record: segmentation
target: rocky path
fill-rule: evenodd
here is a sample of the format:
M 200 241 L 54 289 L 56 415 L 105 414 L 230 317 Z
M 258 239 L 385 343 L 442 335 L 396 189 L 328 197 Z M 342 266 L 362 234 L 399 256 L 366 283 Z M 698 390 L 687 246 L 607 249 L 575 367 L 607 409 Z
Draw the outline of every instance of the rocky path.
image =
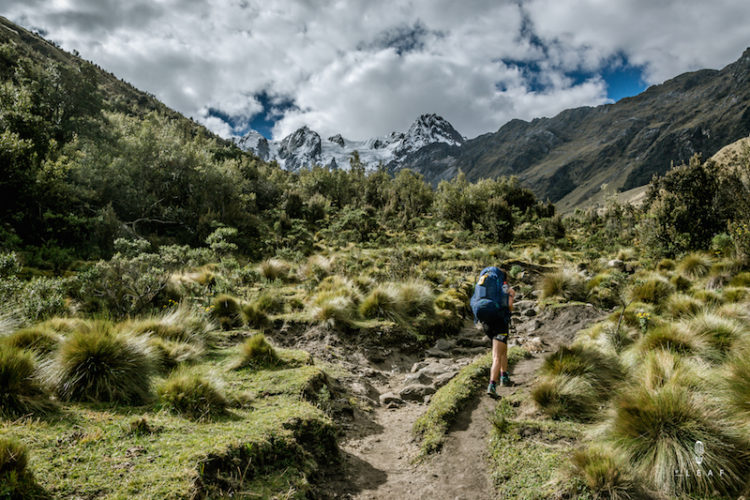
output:
M 372 401 L 372 411 L 357 412 L 341 445 L 343 464 L 337 474 L 327 482 L 326 497 L 350 499 L 481 499 L 494 497 L 486 453 L 496 401 L 482 393 L 463 409 L 452 427 L 440 452 L 421 461 L 416 461 L 420 448 L 412 433 L 413 422 L 424 413 L 432 393 L 451 379 L 461 368 L 489 350 L 489 342 L 469 321 L 456 338 L 440 340 L 422 359 L 411 364 L 394 365 L 391 371 L 372 369 L 367 384 L 359 384 L 359 393 L 368 394 Z M 512 343 L 520 344 L 532 353 L 532 358 L 519 362 L 512 372 L 514 387 L 498 389 L 501 396 L 525 390 L 531 385 L 546 353 L 571 340 L 577 331 L 602 314 L 589 306 L 575 306 L 539 312 L 532 300 L 519 303 Z

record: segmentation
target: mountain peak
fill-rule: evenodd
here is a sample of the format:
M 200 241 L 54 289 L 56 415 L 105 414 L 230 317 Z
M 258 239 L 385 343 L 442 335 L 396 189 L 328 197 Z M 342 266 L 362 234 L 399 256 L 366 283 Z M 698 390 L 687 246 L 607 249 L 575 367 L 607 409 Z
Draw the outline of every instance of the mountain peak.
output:
M 403 147 L 404 152 L 413 152 L 429 144 L 439 142 L 454 146 L 463 145 L 464 139 L 447 120 L 438 115 L 434 114 L 422 114 L 418 118 L 411 126 L 406 134 Z

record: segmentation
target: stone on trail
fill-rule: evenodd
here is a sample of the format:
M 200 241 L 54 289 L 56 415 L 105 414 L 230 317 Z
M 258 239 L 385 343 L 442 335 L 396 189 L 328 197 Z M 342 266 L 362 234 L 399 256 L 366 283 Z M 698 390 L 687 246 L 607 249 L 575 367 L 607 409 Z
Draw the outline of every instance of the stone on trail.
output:
M 399 395 L 403 400 L 410 401 L 422 401 L 425 396 L 436 393 L 436 388 L 432 386 L 428 385 L 420 384 L 414 384 L 405 387 L 400 391 Z
M 454 342 L 450 341 L 449 340 L 444 338 L 441 338 L 436 341 L 434 348 L 441 351 L 447 351 L 451 350 L 454 346 Z
M 428 366 L 429 364 L 430 363 L 423 361 L 421 361 L 414 364 L 411 369 L 411 373 L 415 373 L 420 370 Z
M 404 382 L 406 385 L 415 384 L 430 384 L 433 378 L 422 372 L 415 372 L 417 373 L 410 374 L 406 376 Z
M 389 393 L 384 393 L 379 396 L 380 403 L 385 406 L 396 405 L 400 405 L 404 403 L 404 402 L 400 396 L 392 392 L 387 392 Z
M 428 349 L 424 352 L 431 357 L 440 358 L 446 358 L 450 357 L 450 354 L 442 350 L 435 348 L 430 348 L 432 349 Z
M 449 373 L 445 373 L 435 378 L 434 383 L 435 387 L 439 389 L 440 388 L 446 384 L 456 376 L 456 372 L 453 372 Z

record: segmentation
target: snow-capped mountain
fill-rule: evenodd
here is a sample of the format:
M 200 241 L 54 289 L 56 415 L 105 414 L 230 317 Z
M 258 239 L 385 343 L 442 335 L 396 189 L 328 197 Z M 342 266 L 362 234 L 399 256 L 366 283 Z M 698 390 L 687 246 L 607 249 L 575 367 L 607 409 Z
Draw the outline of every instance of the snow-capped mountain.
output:
M 292 171 L 319 165 L 335 168 L 349 169 L 351 154 L 357 150 L 361 161 L 368 170 L 375 169 L 380 163 L 395 171 L 403 166 L 403 160 L 409 155 L 431 144 L 442 143 L 452 146 L 460 146 L 465 140 L 448 121 L 434 114 L 423 114 L 415 121 L 406 133 L 393 132 L 386 136 L 360 141 L 347 140 L 340 133 L 322 140 L 319 134 L 305 126 L 279 141 L 269 141 L 256 131 L 252 130 L 244 136 L 234 140 L 241 149 L 253 152 L 266 161 L 276 160 L 283 168 Z

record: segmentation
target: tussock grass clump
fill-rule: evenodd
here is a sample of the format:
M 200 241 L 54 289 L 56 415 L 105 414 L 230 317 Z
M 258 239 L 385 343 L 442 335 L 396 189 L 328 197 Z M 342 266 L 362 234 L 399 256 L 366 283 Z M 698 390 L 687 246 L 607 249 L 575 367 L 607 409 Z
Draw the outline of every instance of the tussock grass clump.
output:
M 639 377 L 642 382 L 643 387 L 652 390 L 657 390 L 668 384 L 675 384 L 682 387 L 696 389 L 700 389 L 703 383 L 694 365 L 688 363 L 686 359 L 679 355 L 663 349 L 656 349 L 656 350 L 646 353 L 638 369 Z
M 62 334 L 67 334 L 78 331 L 90 331 L 95 328 L 97 322 L 76 318 L 69 318 L 55 317 L 47 320 L 35 326 L 44 329 L 49 329 Z
M 675 291 L 675 287 L 668 281 L 662 277 L 657 275 L 653 275 L 648 277 L 637 280 L 633 285 L 630 291 L 630 300 L 643 302 L 658 305 L 665 301 Z
M 750 296 L 750 288 L 744 287 L 727 287 L 722 290 L 721 298 L 722 298 L 724 302 L 734 303 L 735 302 L 741 302 L 747 300 Z
M 398 294 L 398 299 L 402 302 L 404 313 L 412 318 L 420 315 L 433 316 L 435 308 L 435 296 L 430 285 L 424 282 L 414 280 L 401 283 L 397 286 Z
M 572 467 L 570 471 L 570 475 L 583 481 L 587 488 L 598 498 L 608 498 L 612 500 L 629 500 L 633 498 L 647 498 L 637 479 L 633 477 L 629 467 L 614 450 L 595 445 L 587 448 L 579 449 L 574 452 L 571 458 Z
M 722 305 L 716 312 L 723 317 L 727 317 L 745 321 L 750 321 L 750 302 L 746 302 L 739 303 L 730 303 Z
M 28 464 L 28 453 L 25 445 L 15 440 L 5 437 L 0 437 L 0 494 L 5 498 L 13 499 L 36 498 L 30 490 L 34 488 L 33 477 L 27 468 Z
M 694 315 L 698 313 L 702 309 L 703 305 L 701 301 L 689 295 L 682 293 L 674 293 L 666 301 L 665 306 L 665 310 L 673 317 L 677 318 Z
M 312 279 L 318 281 L 322 280 L 330 274 L 333 267 L 333 259 L 320 254 L 316 254 L 310 256 L 305 264 L 299 267 L 298 273 L 301 279 Z
M 221 294 L 213 300 L 211 313 L 212 317 L 218 321 L 222 329 L 228 330 L 242 326 L 242 320 L 240 302 L 235 298 L 226 294 Z
M 116 333 L 111 327 L 104 324 L 90 332 L 76 332 L 68 336 L 58 350 L 50 371 L 50 381 L 60 399 L 66 401 L 88 401 L 115 402 L 135 405 L 145 403 L 150 397 L 150 378 L 154 370 L 154 362 L 147 338 L 137 338 Z
M 588 281 L 586 285 L 590 298 L 595 302 L 605 307 L 611 307 L 617 305 L 620 301 L 620 291 L 625 281 L 625 274 L 618 272 L 607 272 L 598 274 Z
M 32 354 L 9 345 L 0 345 L 0 415 L 4 418 L 16 418 L 23 415 L 43 413 L 53 408 L 52 403 L 42 389 L 35 377 L 35 364 Z
M 246 304 L 242 306 L 242 316 L 245 323 L 252 328 L 263 328 L 268 324 L 269 320 L 267 315 L 255 302 L 250 304 Z
M 561 270 L 546 274 L 542 278 L 540 286 L 542 298 L 561 297 L 566 300 L 583 301 L 587 300 L 587 294 L 586 285 L 583 277 L 574 271 L 566 268 Z
M 656 270 L 661 272 L 674 270 L 676 265 L 674 260 L 666 258 L 660 260 L 656 267 Z
M 163 371 L 169 371 L 182 363 L 186 363 L 197 360 L 203 353 L 204 351 L 202 346 L 191 343 L 167 340 L 160 337 L 153 337 L 149 339 L 148 343 L 153 353 L 156 365 Z
M 687 329 L 677 324 L 668 323 L 657 327 L 647 332 L 639 341 L 636 346 L 638 352 L 642 355 L 644 355 L 653 350 L 662 349 L 678 354 L 687 356 L 700 354 L 705 346 L 701 338 L 691 335 Z
M 149 334 L 170 341 L 195 343 L 199 344 L 204 342 L 215 325 L 193 312 L 187 307 L 181 306 L 160 316 L 136 321 L 127 321 L 117 326 L 120 331 L 138 334 Z
M 285 303 L 283 297 L 276 293 L 266 290 L 259 294 L 253 303 L 258 310 L 263 313 L 274 314 L 283 312 Z
M 750 287 L 750 272 L 742 272 L 737 274 L 730 280 L 729 285 L 735 287 Z
M 693 297 L 703 302 L 706 306 L 711 307 L 719 305 L 723 303 L 724 299 L 723 295 L 716 292 L 716 291 L 705 289 L 693 289 L 692 294 Z
M 361 316 L 368 319 L 377 318 L 383 318 L 398 322 L 402 320 L 405 312 L 403 306 L 405 305 L 400 301 L 398 291 L 392 284 L 383 284 L 376 287 L 362 301 L 359 306 L 359 312 Z
M 750 456 L 747 444 L 726 423 L 720 413 L 686 389 L 672 384 L 668 384 L 654 392 L 643 388 L 634 388 L 621 394 L 616 404 L 615 412 L 609 431 L 610 437 L 617 447 L 624 452 L 636 472 L 648 480 L 661 492 L 670 496 L 686 494 L 712 495 L 714 491 L 726 494 L 736 493 L 743 487 L 750 471 Z M 695 441 L 701 441 L 704 445 L 703 461 L 713 469 L 723 469 L 724 473 L 721 478 L 716 472 L 713 476 L 695 474 Z M 690 474 L 675 475 L 674 470 L 684 470 L 689 467 Z
M 741 352 L 732 357 L 727 365 L 727 376 L 725 381 L 727 392 L 727 397 L 730 407 L 739 417 L 747 422 L 750 418 L 750 351 L 745 349 L 745 352 Z
M 676 270 L 680 273 L 690 278 L 696 279 L 704 276 L 709 272 L 711 263 L 709 259 L 700 253 L 691 253 L 682 258 L 676 267 Z
M 581 421 L 590 420 L 599 408 L 599 396 L 598 392 L 591 382 L 585 377 L 577 376 L 558 375 L 544 377 L 531 389 L 531 397 L 542 411 L 553 419 L 568 418 Z
M 275 258 L 271 258 L 262 262 L 259 266 L 259 273 L 265 278 L 272 281 L 279 279 L 283 281 L 288 281 L 290 277 L 290 273 L 291 267 L 289 263 L 281 259 Z
M 277 365 L 280 361 L 279 357 L 274 348 L 268 342 L 261 332 L 250 337 L 242 344 L 240 358 L 235 367 L 235 369 L 250 367 L 255 369 Z
M 553 353 L 546 357 L 540 369 L 541 374 L 550 375 L 585 376 L 597 390 L 604 392 L 610 392 L 613 388 L 624 375 L 623 370 L 615 356 L 607 355 L 598 350 L 579 345 L 560 347 L 557 352 Z
M 1 343 L 14 347 L 31 351 L 40 356 L 46 356 L 53 352 L 57 347 L 61 339 L 60 334 L 51 329 L 36 326 L 19 330 L 7 336 L 0 339 Z
M 174 412 L 194 420 L 207 420 L 225 413 L 228 405 L 228 401 L 222 392 L 208 379 L 199 375 L 185 371 L 178 371 L 162 383 L 158 389 L 159 398 L 164 406 Z
M 577 336 L 575 343 L 576 344 L 599 350 L 611 354 L 618 354 L 624 349 L 632 344 L 641 335 L 638 331 L 624 322 L 618 326 L 616 321 L 610 320 L 598 323 L 587 329 L 581 331 Z
M 693 280 L 688 279 L 684 275 L 680 274 L 675 274 L 670 278 L 669 282 L 674 286 L 677 291 L 682 292 L 686 292 L 690 290 L 693 284 Z
M 314 320 L 330 327 L 352 327 L 358 318 L 357 304 L 351 298 L 345 295 L 340 295 L 333 292 L 322 292 L 315 295 L 310 312 L 310 317 Z
M 635 249 L 631 247 L 624 247 L 620 249 L 615 257 L 620 260 L 625 261 L 635 260 L 637 257 L 637 253 Z
M 729 351 L 737 340 L 743 337 L 750 338 L 750 330 L 740 322 L 731 318 L 726 318 L 719 314 L 712 312 L 705 312 L 685 323 L 685 328 L 695 336 L 705 341 L 713 350 L 713 354 L 718 354 L 719 358 L 713 360 L 720 361 Z

